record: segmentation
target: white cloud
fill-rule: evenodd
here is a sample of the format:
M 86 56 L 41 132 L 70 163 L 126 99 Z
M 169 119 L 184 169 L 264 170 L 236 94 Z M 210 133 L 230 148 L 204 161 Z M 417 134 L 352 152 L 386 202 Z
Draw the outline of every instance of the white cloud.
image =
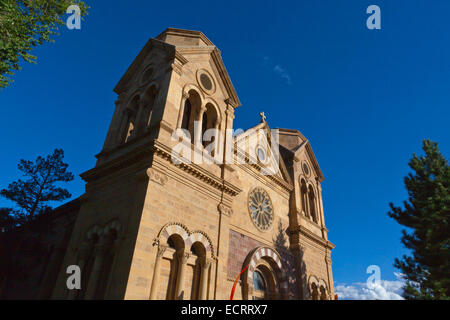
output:
M 273 69 L 273 71 L 279 75 L 284 79 L 285 79 L 288 85 L 291 85 L 292 83 L 291 78 L 287 71 L 280 66 L 278 65 L 276 65 Z
M 264 67 L 265 67 L 276 73 L 279 76 L 285 80 L 288 85 L 292 85 L 292 82 L 291 77 L 287 71 L 282 67 L 278 64 L 275 65 L 271 64 L 269 57 L 265 56 L 263 59 L 263 63 Z
M 385 280 L 380 280 L 375 284 L 373 288 L 369 288 L 366 283 L 353 283 L 349 285 L 343 284 L 335 286 L 335 292 L 340 300 L 401 300 L 405 299 L 401 295 L 403 290 L 404 282 L 402 278 L 402 275 L 398 273 L 394 273 L 398 280 L 391 281 Z

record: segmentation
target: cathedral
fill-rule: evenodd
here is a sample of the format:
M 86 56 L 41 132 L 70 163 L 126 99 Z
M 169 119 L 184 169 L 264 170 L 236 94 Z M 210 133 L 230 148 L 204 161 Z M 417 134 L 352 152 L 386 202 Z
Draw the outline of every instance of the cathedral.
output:
M 39 296 L 55 299 L 135 299 L 202 300 L 229 299 L 234 285 L 234 300 L 273 299 L 299 299 L 328 300 L 334 298 L 331 255 L 334 245 L 328 240 L 322 200 L 321 183 L 324 178 L 309 142 L 299 131 L 291 129 L 270 129 L 264 113 L 256 116 L 255 126 L 247 130 L 233 130 L 234 111 L 241 104 L 221 58 L 221 52 L 202 32 L 170 28 L 149 40 L 114 88 L 118 97 L 105 141 L 94 168 L 80 175 L 86 183 L 85 193 L 79 198 L 57 209 L 56 214 L 64 228 L 55 251 L 49 257 L 40 283 Z M 81 270 L 81 289 L 69 289 L 67 268 L 74 265 Z

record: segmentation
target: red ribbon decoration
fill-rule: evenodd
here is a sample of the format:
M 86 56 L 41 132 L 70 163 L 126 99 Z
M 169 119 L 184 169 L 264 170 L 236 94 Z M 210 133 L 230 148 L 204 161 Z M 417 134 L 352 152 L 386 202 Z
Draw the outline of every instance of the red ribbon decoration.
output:
M 233 300 L 234 295 L 236 286 L 239 279 L 243 272 L 247 269 L 249 265 L 247 265 L 240 273 L 237 277 L 235 281 L 234 282 L 231 292 L 230 296 L 230 300 Z

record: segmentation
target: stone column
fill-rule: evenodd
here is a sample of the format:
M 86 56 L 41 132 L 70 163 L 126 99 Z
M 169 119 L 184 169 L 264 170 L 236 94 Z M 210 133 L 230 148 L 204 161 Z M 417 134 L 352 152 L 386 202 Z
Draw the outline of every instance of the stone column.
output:
M 194 124 L 194 145 L 199 148 L 202 146 L 202 137 L 203 119 L 203 115 L 206 110 L 206 107 L 202 106 L 199 110 L 196 121 L 197 121 L 197 126 L 196 128 Z
M 104 146 L 104 148 L 108 149 L 109 148 L 114 147 L 118 139 L 117 138 L 118 133 L 121 125 L 123 109 L 123 105 L 125 98 L 126 94 L 122 93 L 121 93 L 115 102 L 116 107 L 113 116 Z
M 150 295 L 150 300 L 155 300 L 157 296 L 160 272 L 160 267 L 161 261 L 165 251 L 167 248 L 167 246 L 161 245 L 159 245 L 157 249 L 157 254 L 155 262 L 154 271 L 153 275 L 152 280 Z
M 120 125 L 117 132 L 116 131 L 115 139 L 117 144 L 124 143 L 123 138 L 126 137 L 128 128 L 129 119 L 131 115 L 131 110 L 127 108 L 121 112 L 119 116 L 120 118 Z
M 98 244 L 97 244 L 94 250 L 94 254 L 95 258 L 91 274 L 87 285 L 87 289 L 85 297 L 87 299 L 94 299 L 95 292 L 98 286 L 98 282 L 103 264 L 104 257 L 106 252 L 106 244 L 102 241 Z
M 323 206 L 322 197 L 322 190 L 321 186 L 319 182 L 317 182 L 318 196 L 318 216 L 320 217 L 322 229 L 323 228 L 325 227 L 324 216 Z
M 181 252 L 177 252 L 178 265 L 177 284 L 176 282 L 175 300 L 182 300 L 185 298 L 184 295 L 184 281 L 186 270 L 186 265 L 189 257 L 189 253 L 185 253 L 184 251 L 179 251 Z
M 219 129 L 219 124 L 220 124 L 218 120 L 216 120 L 214 124 L 215 135 L 214 136 L 214 146 L 211 153 L 211 156 L 215 158 L 218 153 L 220 156 L 220 153 L 218 149 L 219 147 L 220 134 Z M 216 159 L 219 161 L 222 159 Z
M 146 126 L 145 120 L 145 116 L 143 116 L 147 113 L 145 111 L 146 105 L 145 101 L 142 99 L 140 99 L 138 103 L 138 110 L 136 116 L 135 124 L 136 124 L 134 137 L 142 133 L 144 130 Z
M 177 122 L 177 124 L 176 129 L 181 128 L 182 124 L 183 117 L 184 113 L 184 109 L 186 100 L 189 98 L 189 94 L 184 92 L 183 92 L 181 100 Z
M 200 278 L 200 282 L 199 299 L 202 300 L 206 300 L 207 298 L 208 280 L 209 268 L 211 264 L 212 260 L 213 259 L 207 258 L 205 256 L 205 258 L 201 260 L 200 264 L 201 268 Z

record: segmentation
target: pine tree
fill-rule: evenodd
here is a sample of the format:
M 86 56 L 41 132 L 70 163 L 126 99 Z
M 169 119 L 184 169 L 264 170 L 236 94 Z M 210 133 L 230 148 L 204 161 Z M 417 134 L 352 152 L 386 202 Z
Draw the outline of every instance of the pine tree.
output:
M 404 297 L 408 299 L 450 299 L 450 230 L 449 226 L 450 220 L 450 168 L 448 162 L 440 152 L 437 143 L 424 139 L 423 146 L 424 156 L 418 157 L 415 153 L 409 163 L 410 168 L 415 172 L 408 174 L 404 181 L 409 196 L 403 207 L 397 207 L 390 203 L 391 210 L 387 214 L 400 224 L 407 227 L 408 231 L 402 230 L 402 242 L 407 249 L 411 250 L 412 256 L 404 255 L 402 259 L 395 259 L 394 266 L 400 269 L 405 278 Z
M 48 203 L 52 201 L 61 201 L 70 198 L 71 194 L 65 189 L 55 185 L 59 182 L 67 182 L 72 181 L 74 177 L 72 173 L 67 171 L 68 164 L 63 162 L 64 154 L 63 149 L 55 149 L 54 153 L 45 157 L 38 156 L 35 162 L 25 160 L 21 159 L 18 168 L 23 173 L 26 178 L 25 180 L 19 179 L 11 183 L 8 188 L 0 190 L 0 195 L 15 203 L 17 208 L 0 208 L 0 227 L 5 231 L 12 229 L 16 226 L 23 225 L 35 220 L 44 215 L 50 213 L 52 209 Z

